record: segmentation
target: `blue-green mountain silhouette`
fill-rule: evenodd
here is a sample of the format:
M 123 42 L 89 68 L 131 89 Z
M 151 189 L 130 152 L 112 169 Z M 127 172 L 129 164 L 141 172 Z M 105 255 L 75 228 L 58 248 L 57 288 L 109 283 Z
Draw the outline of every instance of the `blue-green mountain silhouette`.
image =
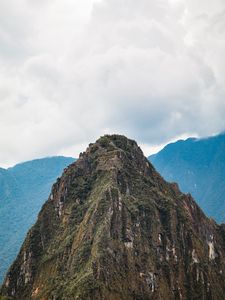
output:
M 156 154 L 149 157 L 150 160 L 163 177 L 170 182 L 177 182 L 183 192 L 190 192 L 197 202 L 208 216 L 215 218 L 220 223 L 225 221 L 225 132 L 216 136 L 201 139 L 191 138 L 184 140 L 180 140 L 174 143 L 168 144 L 166 147 Z

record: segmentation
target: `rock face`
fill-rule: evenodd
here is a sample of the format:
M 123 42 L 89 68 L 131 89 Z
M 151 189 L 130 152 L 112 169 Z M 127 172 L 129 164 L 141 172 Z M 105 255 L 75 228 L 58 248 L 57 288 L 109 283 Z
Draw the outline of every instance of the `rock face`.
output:
M 114 135 L 101 137 L 95 144 L 91 144 L 85 153 L 80 154 L 79 160 L 67 168 L 62 176 L 53 186 L 49 199 L 44 205 L 35 224 L 30 230 L 18 256 L 5 278 L 1 293 L 14 299 L 37 299 L 41 300 L 86 299 L 124 300 L 161 299 L 225 299 L 225 226 L 219 226 L 212 220 L 207 218 L 189 195 L 182 194 L 176 184 L 166 183 L 143 155 L 137 143 L 122 136 Z

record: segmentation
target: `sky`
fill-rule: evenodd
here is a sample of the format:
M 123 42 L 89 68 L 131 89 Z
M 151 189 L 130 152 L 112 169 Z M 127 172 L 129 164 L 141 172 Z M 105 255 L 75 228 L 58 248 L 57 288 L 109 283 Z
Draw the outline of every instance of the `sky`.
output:
M 89 143 L 95 141 L 100 135 L 115 133 L 123 134 L 137 141 L 147 155 L 157 150 L 170 141 L 189 136 L 209 136 L 225 130 L 225 0 L 219 0 L 77 0 L 0 0 L 0 166 L 4 167 L 35 158 L 55 155 L 78 156 L 79 152 L 84 151 Z

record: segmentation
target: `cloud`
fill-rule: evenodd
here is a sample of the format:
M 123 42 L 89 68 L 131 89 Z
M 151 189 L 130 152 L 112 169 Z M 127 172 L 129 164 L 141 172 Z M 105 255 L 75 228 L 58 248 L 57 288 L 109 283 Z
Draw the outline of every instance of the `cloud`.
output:
M 77 156 L 84 146 L 104 133 L 121 133 L 135 139 L 146 148 L 154 147 L 180 136 L 195 134 L 201 136 L 212 134 L 223 130 L 225 126 L 225 90 L 225 64 L 224 60 L 225 40 L 225 5 L 224 1 L 166 0 L 157 1 L 149 0 L 103 0 L 51 1 L 21 0 L 20 5 L 14 0 L 0 2 L 0 130 L 1 142 L 0 165 L 5 166 L 19 161 L 47 155 L 62 154 Z

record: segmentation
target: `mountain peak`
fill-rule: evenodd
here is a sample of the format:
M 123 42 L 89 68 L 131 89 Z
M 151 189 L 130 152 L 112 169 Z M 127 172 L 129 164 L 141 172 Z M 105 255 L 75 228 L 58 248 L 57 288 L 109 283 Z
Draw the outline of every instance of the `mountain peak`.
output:
M 105 135 L 101 137 L 97 140 L 95 144 L 98 144 L 102 146 L 103 147 L 109 147 L 109 151 L 113 146 L 115 149 L 119 149 L 122 150 L 126 152 L 138 151 L 142 153 L 142 151 L 138 146 L 136 142 L 136 141 L 129 139 L 122 135 L 114 134 L 112 135 Z
M 89 146 L 86 152 L 80 154 L 78 161 L 68 167 L 54 185 L 48 200 L 43 207 L 36 223 L 29 232 L 22 248 L 15 262 L 9 270 L 2 288 L 2 294 L 18 299 L 53 299 L 57 300 L 78 299 L 96 300 L 107 299 L 111 300 L 156 299 L 222 299 L 224 295 L 225 264 L 224 229 L 205 217 L 190 195 L 185 195 L 180 192 L 176 184 L 170 184 L 164 181 L 147 160 L 136 142 L 119 135 L 105 135 Z
M 89 171 L 95 169 L 99 171 L 102 170 L 106 171 L 124 169 L 135 168 L 144 173 L 154 169 L 146 158 L 145 158 L 141 149 L 134 140 L 129 139 L 122 135 L 117 135 L 105 135 L 99 138 L 95 143 L 91 143 L 85 152 L 81 153 L 77 162 L 76 161 L 76 166 L 80 168 L 89 168 Z
M 82 158 L 84 154 L 88 155 L 92 155 L 99 156 L 107 154 L 111 152 L 114 153 L 123 153 L 129 157 L 135 159 L 137 159 L 144 156 L 142 151 L 141 149 L 134 140 L 129 139 L 122 135 L 118 135 L 114 134 L 115 135 L 105 135 L 101 137 L 93 144 L 89 144 L 89 146 L 85 152 L 80 155 Z

